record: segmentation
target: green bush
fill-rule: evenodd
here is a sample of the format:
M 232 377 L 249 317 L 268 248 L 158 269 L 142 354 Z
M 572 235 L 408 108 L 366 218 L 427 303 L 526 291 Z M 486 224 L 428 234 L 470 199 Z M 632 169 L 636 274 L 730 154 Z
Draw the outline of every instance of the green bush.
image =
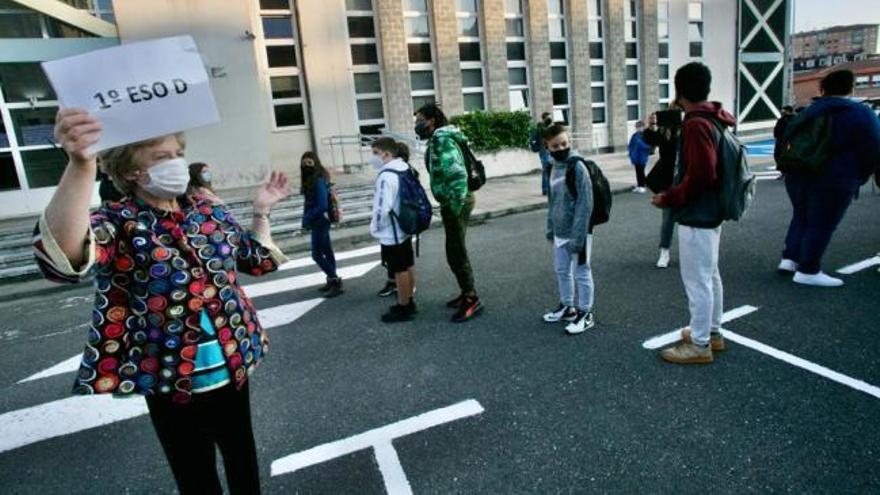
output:
M 530 114 L 524 111 L 508 112 L 484 111 L 479 111 L 461 115 L 455 116 L 450 119 L 450 123 L 460 128 L 469 140 L 475 152 L 494 152 L 506 148 L 529 148 L 530 133 L 533 126 Z

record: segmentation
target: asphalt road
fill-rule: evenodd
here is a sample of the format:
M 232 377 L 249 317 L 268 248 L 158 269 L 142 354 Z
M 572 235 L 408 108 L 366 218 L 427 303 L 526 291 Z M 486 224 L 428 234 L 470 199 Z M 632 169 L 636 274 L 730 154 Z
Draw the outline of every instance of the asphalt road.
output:
M 581 336 L 565 336 L 561 327 L 542 323 L 539 316 L 557 303 L 550 244 L 543 238 L 544 211 L 506 217 L 472 228 L 469 243 L 479 290 L 488 308 L 477 320 L 462 325 L 450 324 L 443 302 L 456 291 L 444 263 L 441 229 L 431 230 L 421 241 L 422 255 L 417 261 L 419 318 L 413 323 L 387 326 L 378 321 L 388 302 L 374 296 L 385 276 L 381 267 L 346 282 L 346 295 L 321 304 L 293 323 L 271 329 L 271 353 L 251 381 L 255 431 L 265 493 L 384 493 L 386 485 L 372 447 L 273 477 L 269 466 L 279 458 L 473 399 L 484 411 L 392 440 L 403 474 L 414 493 L 769 493 L 867 493 L 880 491 L 880 399 L 735 342 L 709 366 L 684 367 L 667 364 L 641 343 L 687 323 L 687 304 L 675 261 L 669 270 L 654 269 L 660 214 L 639 194 L 617 195 L 610 224 L 597 229 L 594 241 L 597 328 Z M 745 221 L 724 226 L 721 264 L 728 310 L 749 304 L 759 309 L 724 326 L 733 332 L 875 386 L 880 386 L 880 361 L 876 360 L 880 279 L 876 267 L 850 275 L 841 290 L 799 287 L 774 272 L 790 210 L 780 181 L 760 182 L 758 200 Z M 174 493 L 173 481 L 147 417 L 142 416 L 33 443 L 0 453 L 0 484 L 4 493 Z M 0 429 L 24 436 L 35 419 L 20 427 L 4 425 L 13 411 L 66 399 L 71 382 L 70 374 L 17 383 L 82 351 L 91 302 L 79 291 L 0 305 Z M 827 272 L 873 256 L 880 250 L 880 197 L 867 190 L 851 208 L 825 258 Z M 314 287 L 257 297 L 260 310 L 314 298 Z M 68 410 L 72 422 L 98 412 L 79 405 Z M 313 266 L 271 275 L 273 280 L 316 272 Z M 343 261 L 342 266 L 358 265 L 378 258 L 374 255 Z

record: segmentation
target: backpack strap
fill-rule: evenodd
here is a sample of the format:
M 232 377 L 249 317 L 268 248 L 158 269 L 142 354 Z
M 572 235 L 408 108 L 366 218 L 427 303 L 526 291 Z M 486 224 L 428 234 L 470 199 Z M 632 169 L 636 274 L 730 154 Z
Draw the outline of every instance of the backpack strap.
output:
M 577 179 L 577 164 L 579 163 L 583 164 L 587 173 L 589 173 L 589 169 L 586 164 L 586 159 L 579 156 L 571 157 L 566 161 L 567 166 L 565 180 L 570 194 L 576 201 L 578 198 L 578 194 L 576 185 Z

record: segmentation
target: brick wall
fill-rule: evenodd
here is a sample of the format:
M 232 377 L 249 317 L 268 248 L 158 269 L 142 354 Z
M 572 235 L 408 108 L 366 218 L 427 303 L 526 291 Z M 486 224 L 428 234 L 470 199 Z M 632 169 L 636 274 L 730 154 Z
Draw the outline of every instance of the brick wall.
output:
M 624 0 L 604 0 L 604 15 L 606 22 L 605 44 L 606 56 L 607 111 L 609 131 L 609 146 L 619 149 L 625 148 L 628 141 L 626 93 L 624 4 Z
M 641 0 L 637 5 L 639 21 L 640 86 L 641 102 L 641 115 L 643 120 L 647 120 L 648 115 L 658 109 L 659 105 L 659 64 L 657 0 Z
M 566 7 L 568 14 L 570 34 L 570 52 L 568 56 L 571 78 L 569 83 L 570 91 L 570 101 L 572 113 L 572 131 L 578 135 L 575 144 L 579 150 L 585 152 L 592 149 L 592 123 L 591 84 L 587 2 L 583 0 L 568 0 Z
M 489 110 L 506 111 L 510 108 L 509 94 L 509 84 L 507 70 L 505 13 L 505 0 L 482 0 L 482 20 L 481 31 L 485 57 L 484 63 L 486 72 L 485 76 Z
M 384 87 L 387 114 L 386 119 L 387 126 L 392 132 L 407 133 L 411 132 L 412 124 L 412 110 L 411 85 L 408 64 L 409 64 L 403 13 L 403 0 L 374 0 L 379 27 L 381 57 L 383 65 Z
M 552 96 L 548 18 L 547 0 L 528 0 L 527 5 L 529 30 L 529 58 L 531 85 L 531 103 L 530 108 L 533 116 L 536 120 L 543 112 L 553 112 Z
M 433 9 L 432 13 L 434 40 L 435 65 L 437 84 L 437 98 L 447 116 L 453 116 L 463 113 L 462 83 L 458 39 L 458 28 L 456 16 L 456 0 L 433 0 L 432 5 Z

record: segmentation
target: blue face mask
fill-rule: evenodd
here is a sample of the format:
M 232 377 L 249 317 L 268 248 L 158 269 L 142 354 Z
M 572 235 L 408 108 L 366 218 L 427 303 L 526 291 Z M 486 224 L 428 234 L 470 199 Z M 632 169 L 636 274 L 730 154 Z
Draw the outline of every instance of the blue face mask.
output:
M 203 183 L 210 184 L 212 180 L 212 173 L 210 172 L 204 171 L 200 173 L 200 179 L 201 179 Z

